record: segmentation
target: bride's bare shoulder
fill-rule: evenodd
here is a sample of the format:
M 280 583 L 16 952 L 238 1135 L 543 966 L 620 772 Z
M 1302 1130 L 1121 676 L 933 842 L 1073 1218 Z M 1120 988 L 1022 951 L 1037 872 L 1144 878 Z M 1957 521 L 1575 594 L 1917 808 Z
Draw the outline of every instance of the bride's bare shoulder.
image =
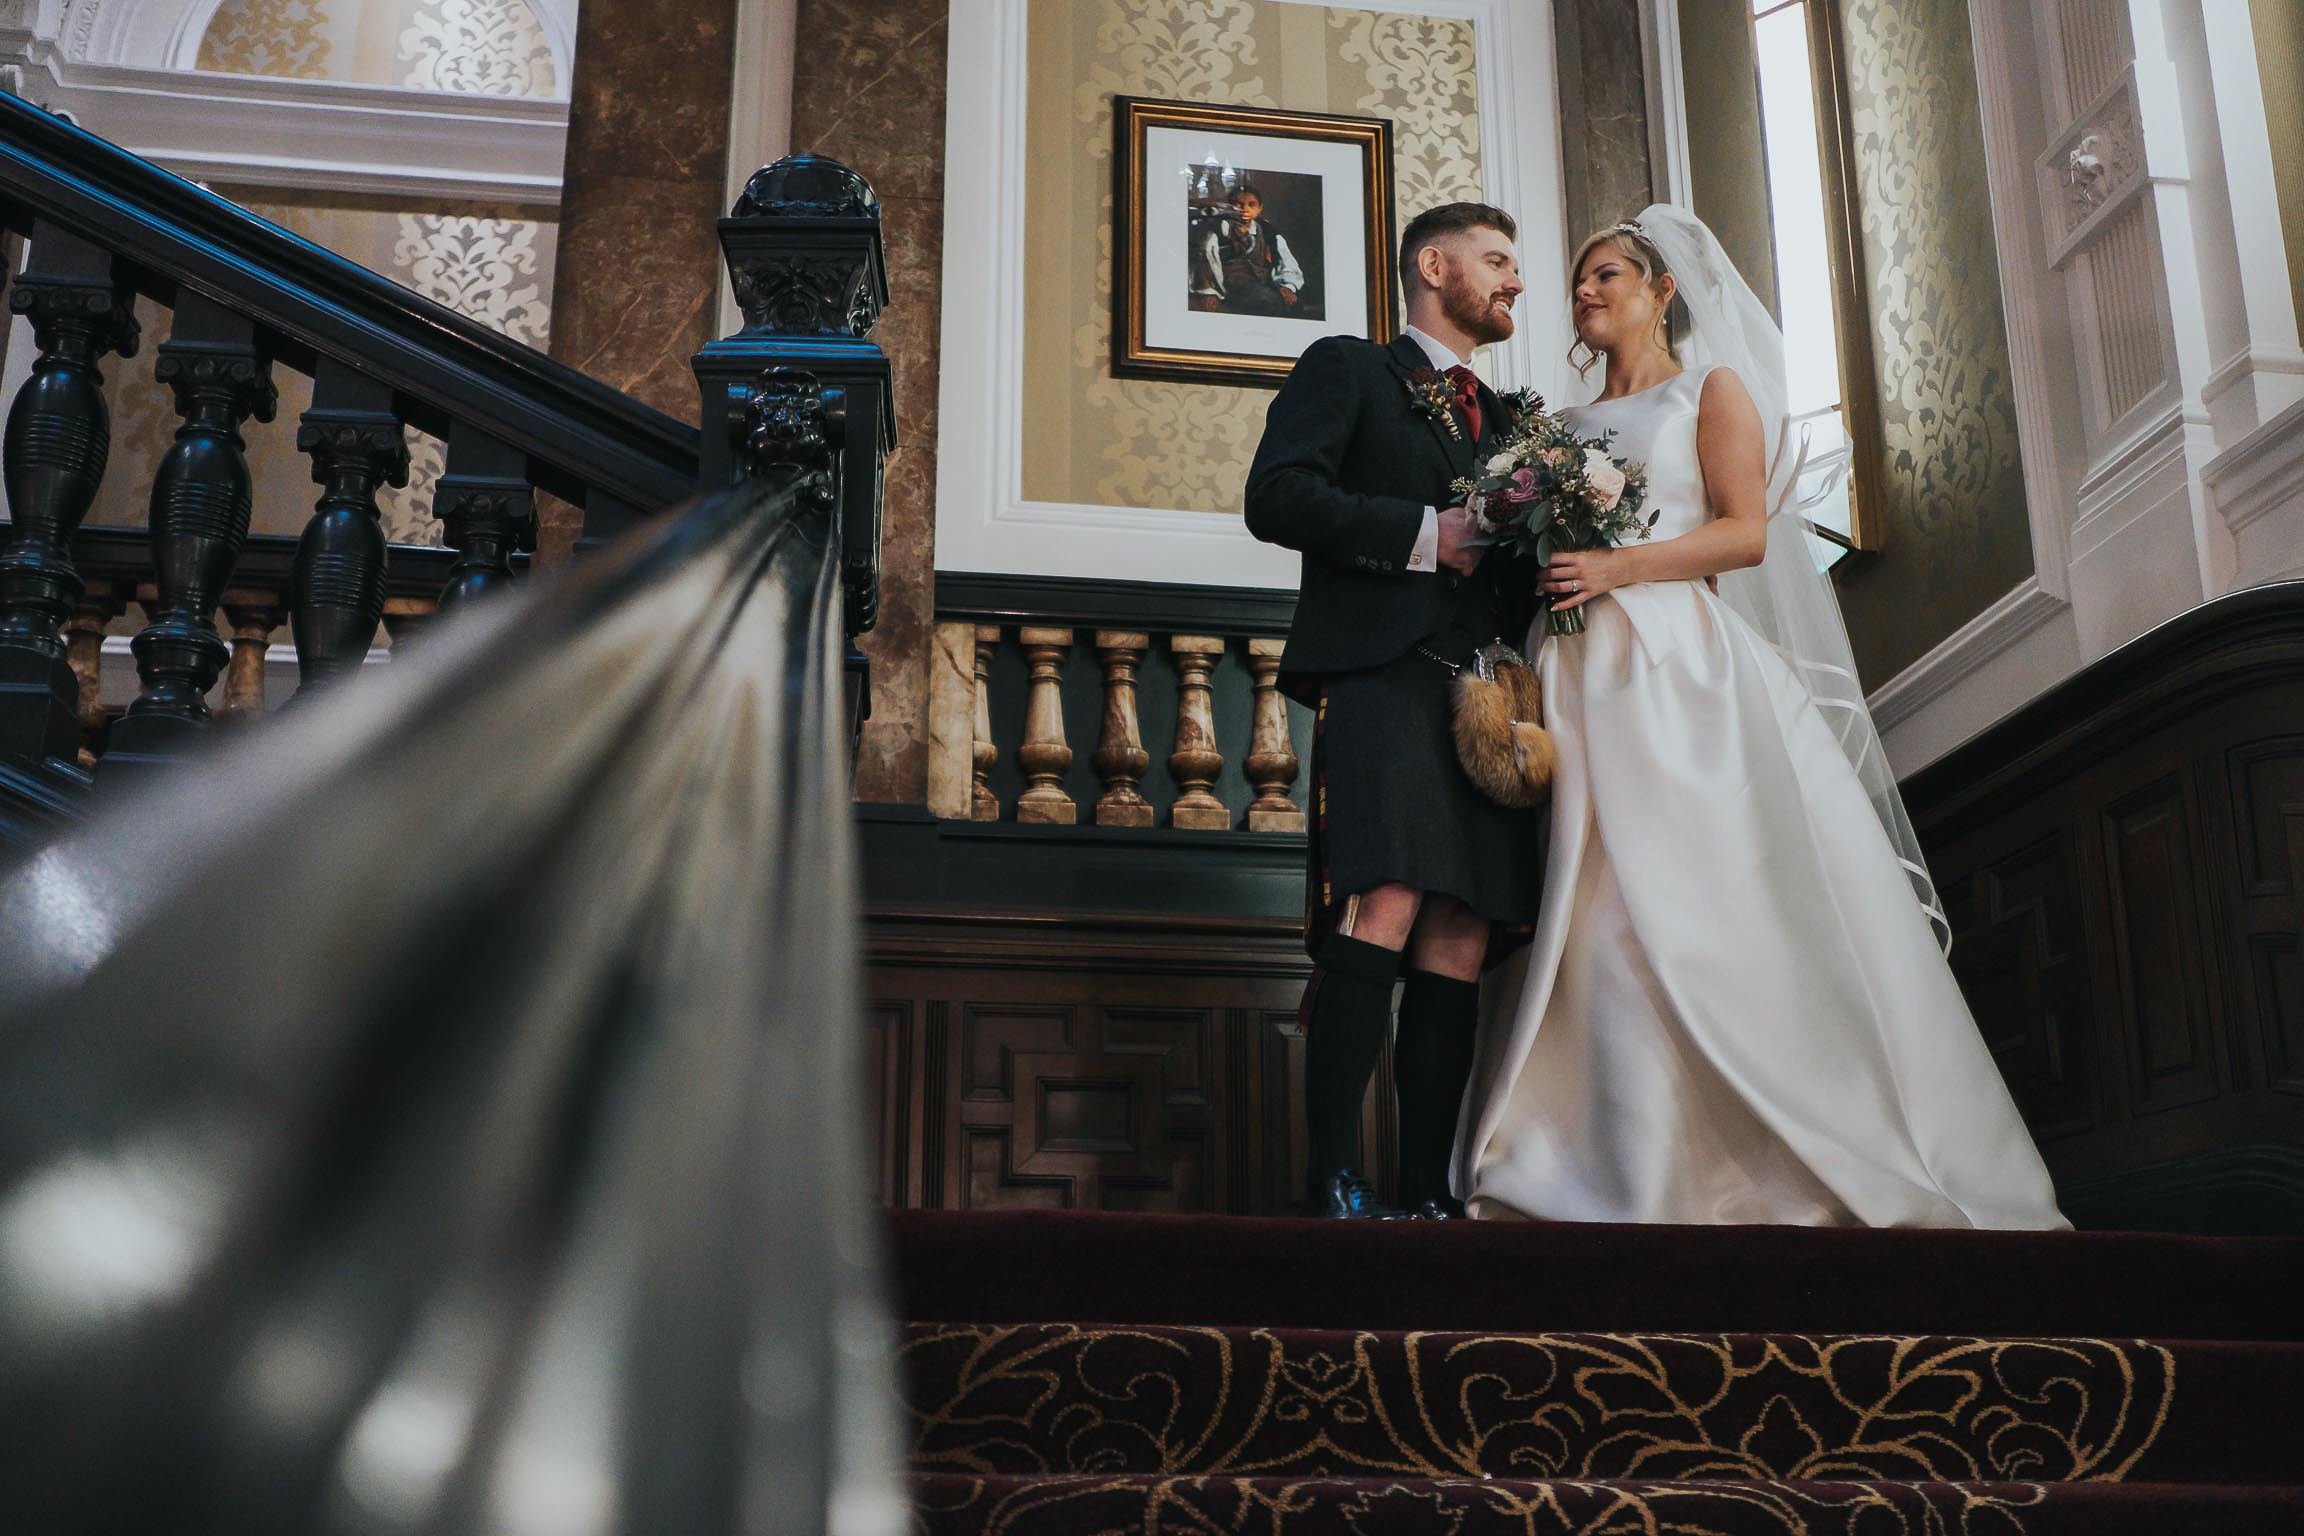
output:
M 1711 367 L 1706 373 L 1700 385 L 1699 404 L 1700 412 L 1708 416 L 1718 413 L 1732 418 L 1749 415 L 1757 418 L 1757 408 L 1747 387 L 1732 367 L 1722 364 Z

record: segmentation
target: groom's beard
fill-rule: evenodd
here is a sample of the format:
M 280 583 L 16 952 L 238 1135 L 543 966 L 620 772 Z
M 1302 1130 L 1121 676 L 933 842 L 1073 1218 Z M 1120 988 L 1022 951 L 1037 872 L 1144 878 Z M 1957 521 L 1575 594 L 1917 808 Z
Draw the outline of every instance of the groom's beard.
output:
M 1498 301 L 1492 291 L 1485 294 L 1459 273 L 1452 273 L 1440 293 L 1443 313 L 1459 330 L 1483 345 L 1500 342 L 1513 335 L 1514 323 L 1508 308 Z

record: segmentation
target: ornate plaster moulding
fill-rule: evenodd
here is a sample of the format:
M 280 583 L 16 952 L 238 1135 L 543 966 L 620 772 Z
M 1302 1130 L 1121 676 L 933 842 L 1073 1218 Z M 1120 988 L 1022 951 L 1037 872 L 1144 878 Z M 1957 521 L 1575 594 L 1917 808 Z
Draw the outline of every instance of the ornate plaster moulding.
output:
M 195 54 L 217 0 L 0 0 L 0 84 L 176 173 L 195 180 L 377 195 L 445 196 L 474 201 L 553 205 L 559 202 L 569 108 L 566 100 L 484 95 L 205 71 L 163 60 Z
M 57 45 L 64 57 L 80 62 L 179 70 L 194 69 L 203 36 L 224 0 L 0 0 L 0 28 L 21 28 Z M 568 80 L 574 49 L 576 0 L 525 0 L 547 38 L 557 79 Z
M 2061 267 L 2146 187 L 2147 169 L 2134 67 L 2130 65 L 2035 161 L 2050 266 Z

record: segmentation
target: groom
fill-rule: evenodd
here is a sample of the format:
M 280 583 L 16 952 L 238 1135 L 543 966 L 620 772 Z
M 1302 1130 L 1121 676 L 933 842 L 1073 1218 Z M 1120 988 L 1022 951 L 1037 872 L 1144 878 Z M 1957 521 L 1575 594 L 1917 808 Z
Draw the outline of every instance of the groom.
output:
M 1245 519 L 1253 535 L 1303 554 L 1300 592 L 1279 687 L 1317 712 L 1307 940 L 1316 968 L 1305 998 L 1305 1093 L 1312 1211 L 1352 1218 L 1402 1214 L 1379 1205 L 1363 1173 L 1359 1110 L 1391 1022 L 1393 982 L 1405 970 L 1393 1056 L 1400 1139 L 1398 1203 L 1409 1215 L 1458 1215 L 1446 1177 L 1473 1050 L 1478 982 L 1493 925 L 1532 923 L 1541 889 L 1541 851 L 1531 813 L 1508 811 L 1481 796 L 1458 766 L 1450 730 L 1450 681 L 1478 646 L 1500 636 L 1518 644 L 1535 609 L 1536 576 L 1511 557 L 1471 547 L 1475 526 L 1448 486 L 1495 449 L 1508 425 L 1505 405 L 1467 366 L 1476 347 L 1510 337 L 1520 282 L 1510 216 L 1484 204 L 1452 203 L 1419 214 L 1403 233 L 1398 265 L 1408 327 L 1389 345 L 1331 336 L 1309 346 L 1274 400 L 1246 486 Z

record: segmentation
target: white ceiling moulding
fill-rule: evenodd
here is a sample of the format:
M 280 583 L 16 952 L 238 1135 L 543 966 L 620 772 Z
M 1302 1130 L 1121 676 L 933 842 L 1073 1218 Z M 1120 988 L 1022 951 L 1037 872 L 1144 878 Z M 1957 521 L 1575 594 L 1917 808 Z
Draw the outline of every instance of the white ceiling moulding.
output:
M 433 195 L 476 201 L 557 204 L 560 199 L 568 115 L 566 101 L 471 95 L 269 77 L 79 64 L 53 58 L 24 64 L 12 86 L 20 95 L 179 175 L 202 181 L 387 195 Z
M 202 41 L 223 0 L 0 0 L 0 25 L 24 26 L 58 41 L 65 55 L 76 62 L 114 64 L 182 71 L 195 69 Z M 557 79 L 565 92 L 572 68 L 577 0 L 525 0 L 545 37 Z
M 550 206 L 560 201 L 569 107 L 565 100 L 504 97 L 195 70 L 170 62 L 179 55 L 196 56 L 200 37 L 220 0 L 113 0 L 65 5 L 62 0 L 0 0 L 0 56 L 6 88 L 189 180 L 248 186 Z M 560 10 L 533 0 L 539 20 Z M 567 65 L 555 57 L 564 84 Z
M 1252 538 L 1236 515 L 1188 510 L 1027 501 L 1022 494 L 1023 366 L 1027 0 L 951 0 L 946 179 L 935 565 L 944 570 L 1290 589 L 1298 584 L 1299 556 Z M 1567 263 L 1551 0 L 1386 0 L 1383 11 L 1467 19 L 1474 27 L 1484 195 L 1517 217 L 1521 263 L 1533 283 L 1514 339 L 1489 349 L 1482 369 L 1500 389 L 1531 385 L 1551 397 L 1559 392 L 1569 338 L 1565 298 L 1541 287 Z

